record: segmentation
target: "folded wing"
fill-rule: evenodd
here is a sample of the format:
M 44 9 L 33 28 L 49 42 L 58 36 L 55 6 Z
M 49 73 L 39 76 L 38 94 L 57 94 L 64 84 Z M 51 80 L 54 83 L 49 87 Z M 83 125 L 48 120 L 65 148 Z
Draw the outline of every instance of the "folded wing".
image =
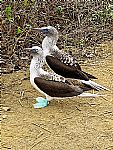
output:
M 50 96 L 55 97 L 69 97 L 76 96 L 82 93 L 83 91 L 82 89 L 77 86 L 75 87 L 71 87 L 73 86 L 69 85 L 66 83 L 55 81 L 50 80 L 46 80 L 42 78 L 38 77 L 37 76 L 34 80 L 35 83 L 38 87 L 39 88 L 44 92 Z

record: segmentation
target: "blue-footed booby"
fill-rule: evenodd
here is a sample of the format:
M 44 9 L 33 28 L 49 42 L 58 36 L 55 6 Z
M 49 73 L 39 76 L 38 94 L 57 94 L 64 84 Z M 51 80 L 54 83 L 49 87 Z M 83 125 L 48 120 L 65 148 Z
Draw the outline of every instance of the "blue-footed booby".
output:
M 45 98 L 46 102 L 54 98 L 62 98 L 78 96 L 83 97 L 94 97 L 101 96 L 97 94 L 85 93 L 83 92 L 86 91 L 93 89 L 92 87 L 81 82 L 82 81 L 73 80 L 73 84 L 70 80 L 71 79 L 66 79 L 63 77 L 55 73 L 52 73 L 44 71 L 42 68 L 45 62 L 45 57 L 43 52 L 44 52 L 41 48 L 37 46 L 33 46 L 32 48 L 28 48 L 26 49 L 31 49 L 33 58 L 32 58 L 30 66 L 30 81 L 33 87 L 41 93 L 45 95 L 46 99 Z M 39 106 L 38 104 L 38 107 L 44 107 L 48 104 L 43 103 L 43 105 L 41 102 Z M 39 99 L 38 102 L 43 100 L 44 102 L 44 99 Z
M 67 53 L 66 53 L 62 51 L 56 46 L 58 38 L 58 32 L 55 27 L 50 26 L 46 26 L 48 27 L 34 28 L 34 30 L 37 30 L 43 33 L 45 36 L 44 40 L 42 42 L 42 47 L 44 55 L 44 56 L 46 59 L 46 61 L 50 68 L 56 73 L 66 78 L 71 78 L 78 79 L 83 83 L 90 86 L 95 89 L 98 90 L 103 90 L 101 89 L 108 90 L 108 89 L 103 86 L 96 83 L 90 80 L 92 79 L 96 79 L 97 78 L 92 75 L 90 75 L 90 74 L 83 71 L 82 70 L 80 66 L 75 57 L 72 56 Z

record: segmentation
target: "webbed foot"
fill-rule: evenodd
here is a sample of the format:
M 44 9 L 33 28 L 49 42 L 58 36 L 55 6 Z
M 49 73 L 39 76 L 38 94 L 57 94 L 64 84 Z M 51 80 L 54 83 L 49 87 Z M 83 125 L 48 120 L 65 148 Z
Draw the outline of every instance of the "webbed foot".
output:
M 36 97 L 36 102 L 37 103 L 33 104 L 34 108 L 42 108 L 47 106 L 48 104 L 48 100 L 42 97 L 38 97 L 37 99 Z

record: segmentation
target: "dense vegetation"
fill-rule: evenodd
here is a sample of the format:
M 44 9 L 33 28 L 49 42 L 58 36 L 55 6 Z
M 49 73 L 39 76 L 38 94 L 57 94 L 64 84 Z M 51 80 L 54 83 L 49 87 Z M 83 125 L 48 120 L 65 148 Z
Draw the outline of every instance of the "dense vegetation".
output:
M 58 44 L 59 48 L 68 49 L 74 53 L 78 53 L 86 56 L 87 50 L 86 52 L 87 46 L 91 48 L 92 53 L 94 53 L 95 46 L 100 43 L 104 41 L 113 40 L 113 33 L 112 35 L 113 27 L 113 5 L 112 0 L 83 0 L 75 1 L 69 0 L 71 1 L 50 0 L 46 1 L 47 0 L 0 0 L 2 10 L 0 18 L 1 23 L 2 27 L 2 41 L 1 60 L 2 68 L 10 68 L 9 71 L 16 70 L 23 68 L 26 68 L 30 60 L 30 56 L 29 52 L 24 50 L 25 47 L 30 47 L 34 45 L 39 45 L 40 47 L 42 42 L 43 36 L 31 30 L 32 27 L 40 27 L 50 25 L 54 26 L 58 29 L 60 38 L 59 36 Z M 2 70 L 3 73 L 8 71 Z

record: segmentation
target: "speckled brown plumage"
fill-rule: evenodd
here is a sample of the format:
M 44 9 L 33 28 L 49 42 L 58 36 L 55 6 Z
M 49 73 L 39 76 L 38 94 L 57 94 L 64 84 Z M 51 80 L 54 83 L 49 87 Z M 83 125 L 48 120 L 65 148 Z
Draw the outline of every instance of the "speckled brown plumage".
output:
M 80 67 L 76 62 L 76 66 L 74 65 L 70 66 L 70 63 L 69 65 L 64 63 L 61 61 L 56 57 L 50 56 L 46 56 L 46 60 L 51 69 L 56 73 L 63 76 L 63 77 L 68 78 L 74 78 L 76 79 L 87 80 L 88 82 L 89 78 L 95 78 L 95 77 L 82 71 L 80 68 Z

